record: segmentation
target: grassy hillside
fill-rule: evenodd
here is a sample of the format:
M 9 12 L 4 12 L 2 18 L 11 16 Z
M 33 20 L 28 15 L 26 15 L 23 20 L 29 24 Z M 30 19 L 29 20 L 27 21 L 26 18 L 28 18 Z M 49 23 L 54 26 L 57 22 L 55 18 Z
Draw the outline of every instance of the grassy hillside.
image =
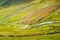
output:
M 3 40 L 21 40 L 19 39 L 24 40 L 59 40 L 60 38 L 60 2 L 59 4 L 60 0 L 0 0 L 0 36 L 1 38 L 0 39 Z

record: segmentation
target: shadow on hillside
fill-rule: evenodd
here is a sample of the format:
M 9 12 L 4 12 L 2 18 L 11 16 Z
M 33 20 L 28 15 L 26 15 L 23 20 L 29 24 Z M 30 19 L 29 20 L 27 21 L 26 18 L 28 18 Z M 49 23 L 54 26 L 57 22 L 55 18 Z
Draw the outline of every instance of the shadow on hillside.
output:
M 35 0 L 0 0 L 0 8 L 2 6 L 3 7 L 7 7 L 11 5 L 16 5 L 24 3 L 31 2 Z

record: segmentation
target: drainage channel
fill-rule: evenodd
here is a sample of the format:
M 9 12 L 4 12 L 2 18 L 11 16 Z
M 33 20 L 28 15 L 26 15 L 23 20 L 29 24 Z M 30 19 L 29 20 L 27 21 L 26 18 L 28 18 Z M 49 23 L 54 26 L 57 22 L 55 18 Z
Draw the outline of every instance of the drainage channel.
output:
M 0 37 L 24 37 L 35 36 L 46 35 L 51 35 L 56 34 L 60 34 L 60 32 L 50 32 L 52 33 L 40 34 L 33 34 L 21 35 L 0 35 Z

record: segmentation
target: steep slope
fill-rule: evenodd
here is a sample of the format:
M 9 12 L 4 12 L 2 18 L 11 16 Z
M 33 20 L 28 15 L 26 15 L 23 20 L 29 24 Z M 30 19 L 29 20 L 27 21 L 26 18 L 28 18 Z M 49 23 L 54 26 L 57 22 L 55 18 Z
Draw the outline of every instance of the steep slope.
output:
M 21 36 L 24 35 L 22 36 L 27 35 L 29 36 L 30 34 L 30 36 L 36 36 L 37 40 L 37 38 L 40 40 L 39 37 L 40 37 L 42 36 L 37 36 L 36 35 L 40 34 L 44 35 L 50 34 L 51 33 L 53 37 L 58 35 L 58 37 L 54 37 L 58 39 L 60 34 L 57 34 L 58 33 L 60 33 L 60 2 L 59 4 L 60 0 L 0 0 L 0 34 L 4 36 L 8 36 L 12 34 L 13 35 L 19 35 Z M 49 37 L 50 37 L 52 36 L 48 35 L 47 39 Z M 52 38 L 52 39 L 51 40 L 53 39 L 53 40 L 56 40 L 54 39 Z M 56 35 L 54 35 L 55 33 L 56 33 Z M 45 36 L 42 37 L 43 38 Z M 44 39 L 40 39 L 42 40 Z

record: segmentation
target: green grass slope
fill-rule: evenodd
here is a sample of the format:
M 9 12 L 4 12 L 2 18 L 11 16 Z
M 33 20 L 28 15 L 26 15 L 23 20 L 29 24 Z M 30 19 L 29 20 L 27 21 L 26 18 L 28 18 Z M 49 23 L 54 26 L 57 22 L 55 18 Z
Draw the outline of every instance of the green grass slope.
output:
M 60 3 L 60 0 L 0 0 L 0 40 L 60 40 L 60 5 L 59 1 Z M 54 5 L 55 5 L 59 4 L 59 6 L 59 8 L 56 10 L 52 12 L 49 13 L 51 14 L 49 14 L 45 17 L 41 19 L 38 20 L 38 18 L 35 17 L 37 16 L 38 17 L 41 13 L 38 11 L 43 9 L 46 8 L 47 8 Z M 37 11 L 37 15 L 34 16 L 30 18 L 29 18 L 28 22 L 29 20 L 36 18 L 34 19 L 39 21 L 37 21 L 37 24 L 29 24 L 27 21 L 26 25 L 25 23 L 21 23 L 27 15 L 32 14 L 30 13 L 35 13 L 35 11 Z M 35 20 L 31 21 L 33 22 Z

